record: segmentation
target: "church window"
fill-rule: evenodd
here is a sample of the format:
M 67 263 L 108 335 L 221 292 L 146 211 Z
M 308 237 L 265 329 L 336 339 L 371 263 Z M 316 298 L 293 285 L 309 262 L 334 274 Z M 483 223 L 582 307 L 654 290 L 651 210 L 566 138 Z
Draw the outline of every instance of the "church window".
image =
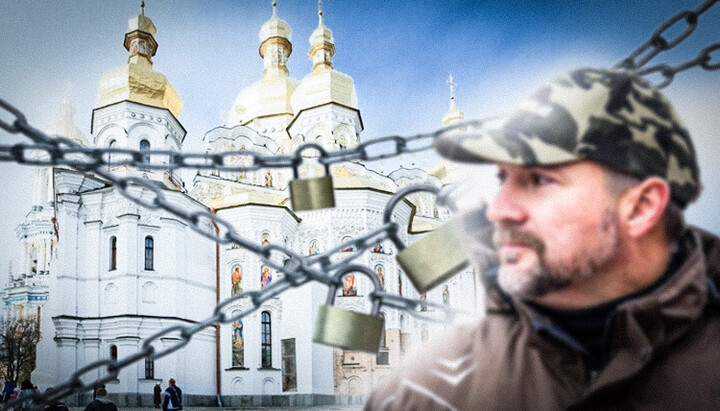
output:
M 272 359 L 271 324 L 271 317 L 269 311 L 263 311 L 261 315 L 261 368 L 272 368 Z
M 145 360 L 145 379 L 154 379 L 154 359 L 146 357 Z
M 117 361 L 118 355 L 117 345 L 111 345 L 110 348 L 110 356 L 112 361 Z
M 387 346 L 385 329 L 383 324 L 380 341 L 379 350 L 376 356 L 376 363 L 379 365 L 389 365 L 389 351 Z M 380 312 L 380 317 L 384 319 L 384 314 Z
M 154 239 L 150 236 L 145 237 L 144 270 L 154 270 Z
M 150 150 L 150 145 L 149 141 L 145 140 L 141 140 L 143 141 L 140 141 L 140 147 L 139 147 L 141 152 L 148 151 Z M 150 163 L 150 155 L 148 154 L 143 154 L 142 161 L 143 163 L 148 164 Z
M 108 146 L 110 149 L 114 149 L 117 148 L 117 141 L 113 139 L 109 142 Z M 116 158 L 111 154 L 108 154 L 107 159 L 110 163 L 111 162 Z
M 112 270 L 116 270 L 117 268 L 117 239 L 114 235 L 110 239 L 110 265 L 109 269 Z

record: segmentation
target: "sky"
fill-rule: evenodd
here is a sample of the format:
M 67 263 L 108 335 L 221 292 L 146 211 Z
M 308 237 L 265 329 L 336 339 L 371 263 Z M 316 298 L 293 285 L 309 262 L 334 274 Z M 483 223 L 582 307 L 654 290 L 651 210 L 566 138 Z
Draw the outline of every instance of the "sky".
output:
M 557 75 L 582 66 L 611 67 L 648 39 L 656 28 L 680 10 L 695 9 L 701 0 L 468 1 L 350 0 L 325 0 L 323 4 L 324 24 L 333 31 L 336 49 L 334 67 L 354 78 L 364 127 L 361 142 L 390 134 L 411 135 L 438 129 L 449 104 L 448 74 L 453 75 L 457 105 L 469 119 L 480 119 L 509 110 L 538 87 Z M 127 52 L 122 46 L 128 18 L 139 13 L 139 1 L 85 0 L 64 1 L 0 0 L 0 97 L 22 110 L 32 125 L 45 130 L 59 119 L 59 107 L 64 95 L 69 95 L 76 110 L 75 123 L 89 137 L 90 116 L 97 103 L 98 82 L 102 74 L 127 62 Z M 157 27 L 158 52 L 154 58 L 154 69 L 164 73 L 185 103 L 179 119 L 187 131 L 183 152 L 203 152 L 203 134 L 222 124 L 222 112 L 230 109 L 238 92 L 261 78 L 258 31 L 272 13 L 271 0 L 216 0 L 203 2 L 184 0 L 146 0 L 145 13 Z M 696 68 L 680 74 L 665 91 L 688 128 L 697 148 L 704 193 L 686 212 L 687 221 L 720 235 L 720 220 L 715 216 L 720 207 L 720 144 L 716 143 L 720 126 L 720 71 L 710 72 Z M 20 246 L 14 232 L 31 207 L 32 167 L 0 162 L 0 282 L 5 276 L 10 259 L 18 274 Z M 317 2 L 312 0 L 278 0 L 278 15 L 292 26 L 293 51 L 288 64 L 292 78 L 301 79 L 311 70 L 308 38 L 317 25 Z M 698 28 L 685 42 L 653 59 L 652 63 L 678 64 L 696 56 L 702 48 L 719 41 L 720 4 L 701 16 Z M 430 167 L 436 159 L 431 154 L 401 159 L 404 163 Z M 0 145 L 30 140 L 0 130 Z M 377 163 L 369 166 L 380 171 L 391 168 L 391 164 Z M 487 180 L 480 185 L 491 193 L 495 181 Z M 683 24 L 672 27 L 671 37 L 683 30 Z M 11 117 L 0 109 L 0 119 L 11 122 Z M 192 173 L 185 173 L 187 185 L 191 183 Z

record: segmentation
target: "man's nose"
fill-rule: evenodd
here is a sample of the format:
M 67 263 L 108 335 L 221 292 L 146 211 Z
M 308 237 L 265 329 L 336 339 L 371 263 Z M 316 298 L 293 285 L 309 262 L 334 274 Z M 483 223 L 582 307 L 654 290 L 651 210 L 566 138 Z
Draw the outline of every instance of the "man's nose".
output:
M 526 220 L 527 216 L 525 209 L 519 198 L 511 187 L 505 184 L 501 188 L 494 200 L 489 205 L 487 209 L 487 217 L 493 224 L 512 223 L 522 223 Z

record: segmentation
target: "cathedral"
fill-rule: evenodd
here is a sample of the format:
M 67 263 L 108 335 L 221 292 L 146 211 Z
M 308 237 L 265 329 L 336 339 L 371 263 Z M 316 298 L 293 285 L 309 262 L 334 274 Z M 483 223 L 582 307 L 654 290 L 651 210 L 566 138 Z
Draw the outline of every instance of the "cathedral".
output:
M 22 247 L 23 263 L 15 271 L 3 297 L 6 315 L 37 316 L 42 332 L 32 379 L 42 390 L 63 382 L 76 370 L 101 359 L 121 360 L 140 350 L 146 338 L 169 327 L 191 325 L 210 317 L 218 303 L 240 293 L 261 289 L 283 277 L 254 254 L 238 246 L 215 243 L 192 230 L 187 222 L 162 209 L 147 209 L 121 195 L 119 189 L 98 176 L 61 167 L 35 169 L 32 208 L 16 231 Z M 236 321 L 202 330 L 183 349 L 159 358 L 146 358 L 121 369 L 118 378 L 106 384 L 111 398 L 120 406 L 149 406 L 154 386 L 174 378 L 183 390 L 186 405 L 299 405 L 357 403 L 394 368 L 410 348 L 441 332 L 448 325 L 429 322 L 397 310 L 383 308 L 380 313 L 386 321 L 377 355 L 338 349 L 312 342 L 313 324 L 328 295 L 327 286 L 311 282 L 267 300 L 258 309 Z M 321 253 L 382 226 L 384 205 L 401 188 L 419 183 L 443 187 L 450 173 L 444 165 L 431 171 L 405 165 L 385 174 L 370 169 L 359 160 L 321 167 L 313 150 L 304 150 L 305 161 L 295 170 L 271 168 L 245 172 L 200 170 L 189 183 L 174 169 L 108 166 L 113 175 L 153 180 L 164 187 L 166 200 L 189 213 L 210 210 L 231 223 L 238 234 L 259 244 L 278 244 L 304 256 Z M 223 122 L 203 136 L 206 153 L 237 152 L 231 164 L 248 166 L 245 151 L 268 155 L 289 154 L 311 141 L 329 152 L 358 146 L 364 126 L 353 78 L 334 67 L 335 41 L 319 9 L 318 24 L 308 41 L 312 70 L 299 80 L 291 76 L 286 63 L 294 51 L 289 23 L 279 17 L 274 3 L 271 16 L 259 29 L 259 54 L 264 64 L 256 82 L 239 91 Z M 152 68 L 157 46 L 155 25 L 143 11 L 129 19 L 126 33 L 117 33 L 129 55 L 126 63 L 100 76 L 97 105 L 93 110 L 89 137 L 74 124 L 72 104 L 64 101 L 59 121 L 47 131 L 48 135 L 67 137 L 85 146 L 181 152 L 187 135 L 180 118 L 182 100 L 166 76 Z M 384 291 L 482 314 L 482 287 L 470 267 L 421 296 L 396 261 L 397 247 L 388 240 L 362 252 L 349 247 L 341 251 L 360 254 L 354 261 L 376 272 Z M 449 218 L 449 211 L 436 207 L 432 193 L 413 193 L 395 207 L 392 218 L 400 225 L 400 239 L 410 245 Z M 320 176 L 329 171 L 334 181 L 335 208 L 294 212 L 287 189 L 292 179 Z M 334 304 L 346 310 L 369 312 L 373 283 L 367 277 L 348 274 Z M 463 113 L 456 107 L 451 88 L 450 109 L 437 126 L 463 121 Z M 176 345 L 181 336 L 170 332 L 152 343 L 157 352 Z M 125 189 L 138 198 L 152 198 L 152 192 L 141 185 L 129 184 Z M 240 298 L 226 309 L 231 314 L 247 309 L 252 303 Z M 66 398 L 71 405 L 85 404 L 91 393 Z M 147 154 L 142 161 L 155 166 L 169 160 Z M 100 371 L 83 379 L 102 377 Z

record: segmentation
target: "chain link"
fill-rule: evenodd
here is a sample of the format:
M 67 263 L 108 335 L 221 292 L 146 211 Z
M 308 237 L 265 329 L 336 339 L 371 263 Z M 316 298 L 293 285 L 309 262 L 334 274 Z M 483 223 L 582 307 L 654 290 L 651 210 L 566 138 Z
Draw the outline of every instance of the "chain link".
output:
M 614 67 L 630 70 L 636 70 L 643 67 L 651 60 L 662 52 L 670 50 L 688 38 L 694 31 L 697 28 L 700 16 L 715 5 L 719 0 L 707 0 L 694 10 L 684 10 L 674 15 L 655 30 L 647 41 L 637 48 L 627 57 Z M 669 40 L 665 37 L 666 33 L 682 21 L 687 25 L 683 31 L 673 39 Z

